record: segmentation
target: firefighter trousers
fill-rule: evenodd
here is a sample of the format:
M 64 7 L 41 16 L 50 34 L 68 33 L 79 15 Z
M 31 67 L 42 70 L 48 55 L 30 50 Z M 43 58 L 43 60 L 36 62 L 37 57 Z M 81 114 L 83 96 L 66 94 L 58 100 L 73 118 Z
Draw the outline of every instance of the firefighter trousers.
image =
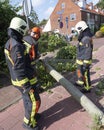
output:
M 37 114 L 41 104 L 41 100 L 39 94 L 38 89 L 33 89 L 36 87 L 34 87 L 27 93 L 23 93 L 23 89 L 19 87 L 16 86 L 17 89 L 21 92 L 23 100 L 24 107 L 25 113 L 24 119 L 24 123 L 33 127 L 35 127 L 37 123 L 36 119 L 35 118 L 36 113 Z
M 79 84 L 83 86 L 84 86 L 85 89 L 88 90 L 91 88 L 91 84 L 90 73 L 90 64 L 85 67 L 86 66 L 82 65 L 77 64 L 77 70 L 78 84 Z

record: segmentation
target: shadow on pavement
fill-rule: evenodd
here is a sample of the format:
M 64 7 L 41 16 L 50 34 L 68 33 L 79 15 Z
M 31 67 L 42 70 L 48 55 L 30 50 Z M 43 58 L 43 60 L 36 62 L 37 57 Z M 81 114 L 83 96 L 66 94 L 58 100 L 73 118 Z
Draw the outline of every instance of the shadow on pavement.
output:
M 40 128 L 42 128 L 39 130 L 43 130 L 44 128 L 46 129 L 55 122 L 63 118 L 68 117 L 68 116 L 82 108 L 78 102 L 74 100 L 74 98 L 72 97 L 68 97 L 70 98 L 67 98 L 63 100 L 58 102 L 54 105 L 48 109 L 42 112 L 42 117 L 39 122 L 40 126 L 41 124 Z

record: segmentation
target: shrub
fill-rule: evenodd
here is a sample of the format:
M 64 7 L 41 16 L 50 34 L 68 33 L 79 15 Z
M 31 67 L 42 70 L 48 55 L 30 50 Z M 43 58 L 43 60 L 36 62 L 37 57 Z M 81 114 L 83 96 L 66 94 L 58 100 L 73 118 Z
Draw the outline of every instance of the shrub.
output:
M 56 58 L 61 59 L 71 59 L 69 60 L 74 59 L 72 60 L 76 59 L 76 46 L 69 45 L 61 48 L 60 49 L 57 54 L 56 57 Z
M 64 72 L 71 71 L 69 72 L 75 71 L 76 67 L 76 61 L 75 63 L 76 59 L 76 46 L 69 45 L 61 48 L 60 48 L 56 55 L 55 59 L 54 60 L 53 62 L 52 60 L 50 64 L 58 71 L 60 72 Z
M 103 25 L 100 29 L 100 30 L 104 36 L 104 27 Z
M 42 37 L 39 39 L 39 51 L 42 53 L 46 52 L 53 51 L 59 48 L 67 45 L 67 42 L 64 37 L 59 34 L 51 33 L 44 33 L 40 36 Z
M 103 35 L 103 34 L 100 30 L 95 33 L 95 37 L 99 38 L 104 36 Z

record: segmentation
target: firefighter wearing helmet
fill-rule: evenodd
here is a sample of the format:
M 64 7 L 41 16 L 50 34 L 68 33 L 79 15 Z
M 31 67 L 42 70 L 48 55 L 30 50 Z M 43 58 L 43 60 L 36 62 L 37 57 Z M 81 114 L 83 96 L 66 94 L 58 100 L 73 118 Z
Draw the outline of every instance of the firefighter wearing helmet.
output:
M 29 35 L 24 36 L 23 38 L 24 44 L 27 43 L 30 45 L 31 45 L 31 57 L 34 63 L 31 64 L 35 64 L 34 60 L 35 60 L 40 57 L 40 54 L 38 50 L 38 40 L 40 37 L 40 28 L 39 27 L 35 27 L 31 29 Z
M 92 53 L 93 49 L 92 36 L 93 36 L 88 26 L 85 21 L 82 21 L 78 22 L 75 26 L 75 30 L 76 30 L 78 34 L 78 38 L 77 53 L 77 57 L 76 61 L 77 65 L 77 74 L 78 80 L 76 81 L 76 85 L 80 86 L 81 87 L 82 87 L 81 91 L 84 93 L 92 92 L 91 91 L 91 86 L 90 71 L 90 67 L 92 60 Z
M 38 40 L 40 37 L 40 28 L 39 27 L 35 27 L 31 29 L 31 34 L 30 35 L 36 40 Z
M 4 49 L 7 64 L 10 72 L 11 77 L 11 81 L 14 86 L 15 87 L 20 91 L 22 95 L 25 112 L 25 114 L 23 122 L 23 127 L 29 130 L 39 130 L 39 128 L 37 122 L 37 114 L 40 104 L 40 97 L 38 93 L 36 88 L 37 84 L 37 78 L 35 75 L 34 69 L 32 68 L 31 64 L 31 60 L 29 56 L 29 49 L 30 49 L 28 45 L 24 44 L 23 40 L 23 36 L 24 36 L 27 30 L 27 23 L 22 19 L 18 17 L 14 17 L 11 21 L 8 30 L 8 34 L 9 38 L 5 45 L 5 51 Z

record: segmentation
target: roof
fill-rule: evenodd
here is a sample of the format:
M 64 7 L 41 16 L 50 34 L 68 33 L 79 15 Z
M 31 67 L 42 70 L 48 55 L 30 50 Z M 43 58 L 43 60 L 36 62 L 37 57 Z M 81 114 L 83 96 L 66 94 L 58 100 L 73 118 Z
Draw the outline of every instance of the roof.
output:
M 77 1 L 78 2 L 73 2 L 78 6 L 79 6 L 80 9 L 84 11 L 96 14 L 99 14 L 104 16 L 104 10 L 102 10 L 95 5 L 94 6 L 92 2 L 88 4 L 85 2 L 84 4 L 80 4 L 84 2 Z M 85 0 L 83 0 L 83 1 L 84 1 Z
M 46 24 L 43 30 L 43 32 L 47 32 L 51 31 L 51 23 L 50 19 L 49 19 Z

